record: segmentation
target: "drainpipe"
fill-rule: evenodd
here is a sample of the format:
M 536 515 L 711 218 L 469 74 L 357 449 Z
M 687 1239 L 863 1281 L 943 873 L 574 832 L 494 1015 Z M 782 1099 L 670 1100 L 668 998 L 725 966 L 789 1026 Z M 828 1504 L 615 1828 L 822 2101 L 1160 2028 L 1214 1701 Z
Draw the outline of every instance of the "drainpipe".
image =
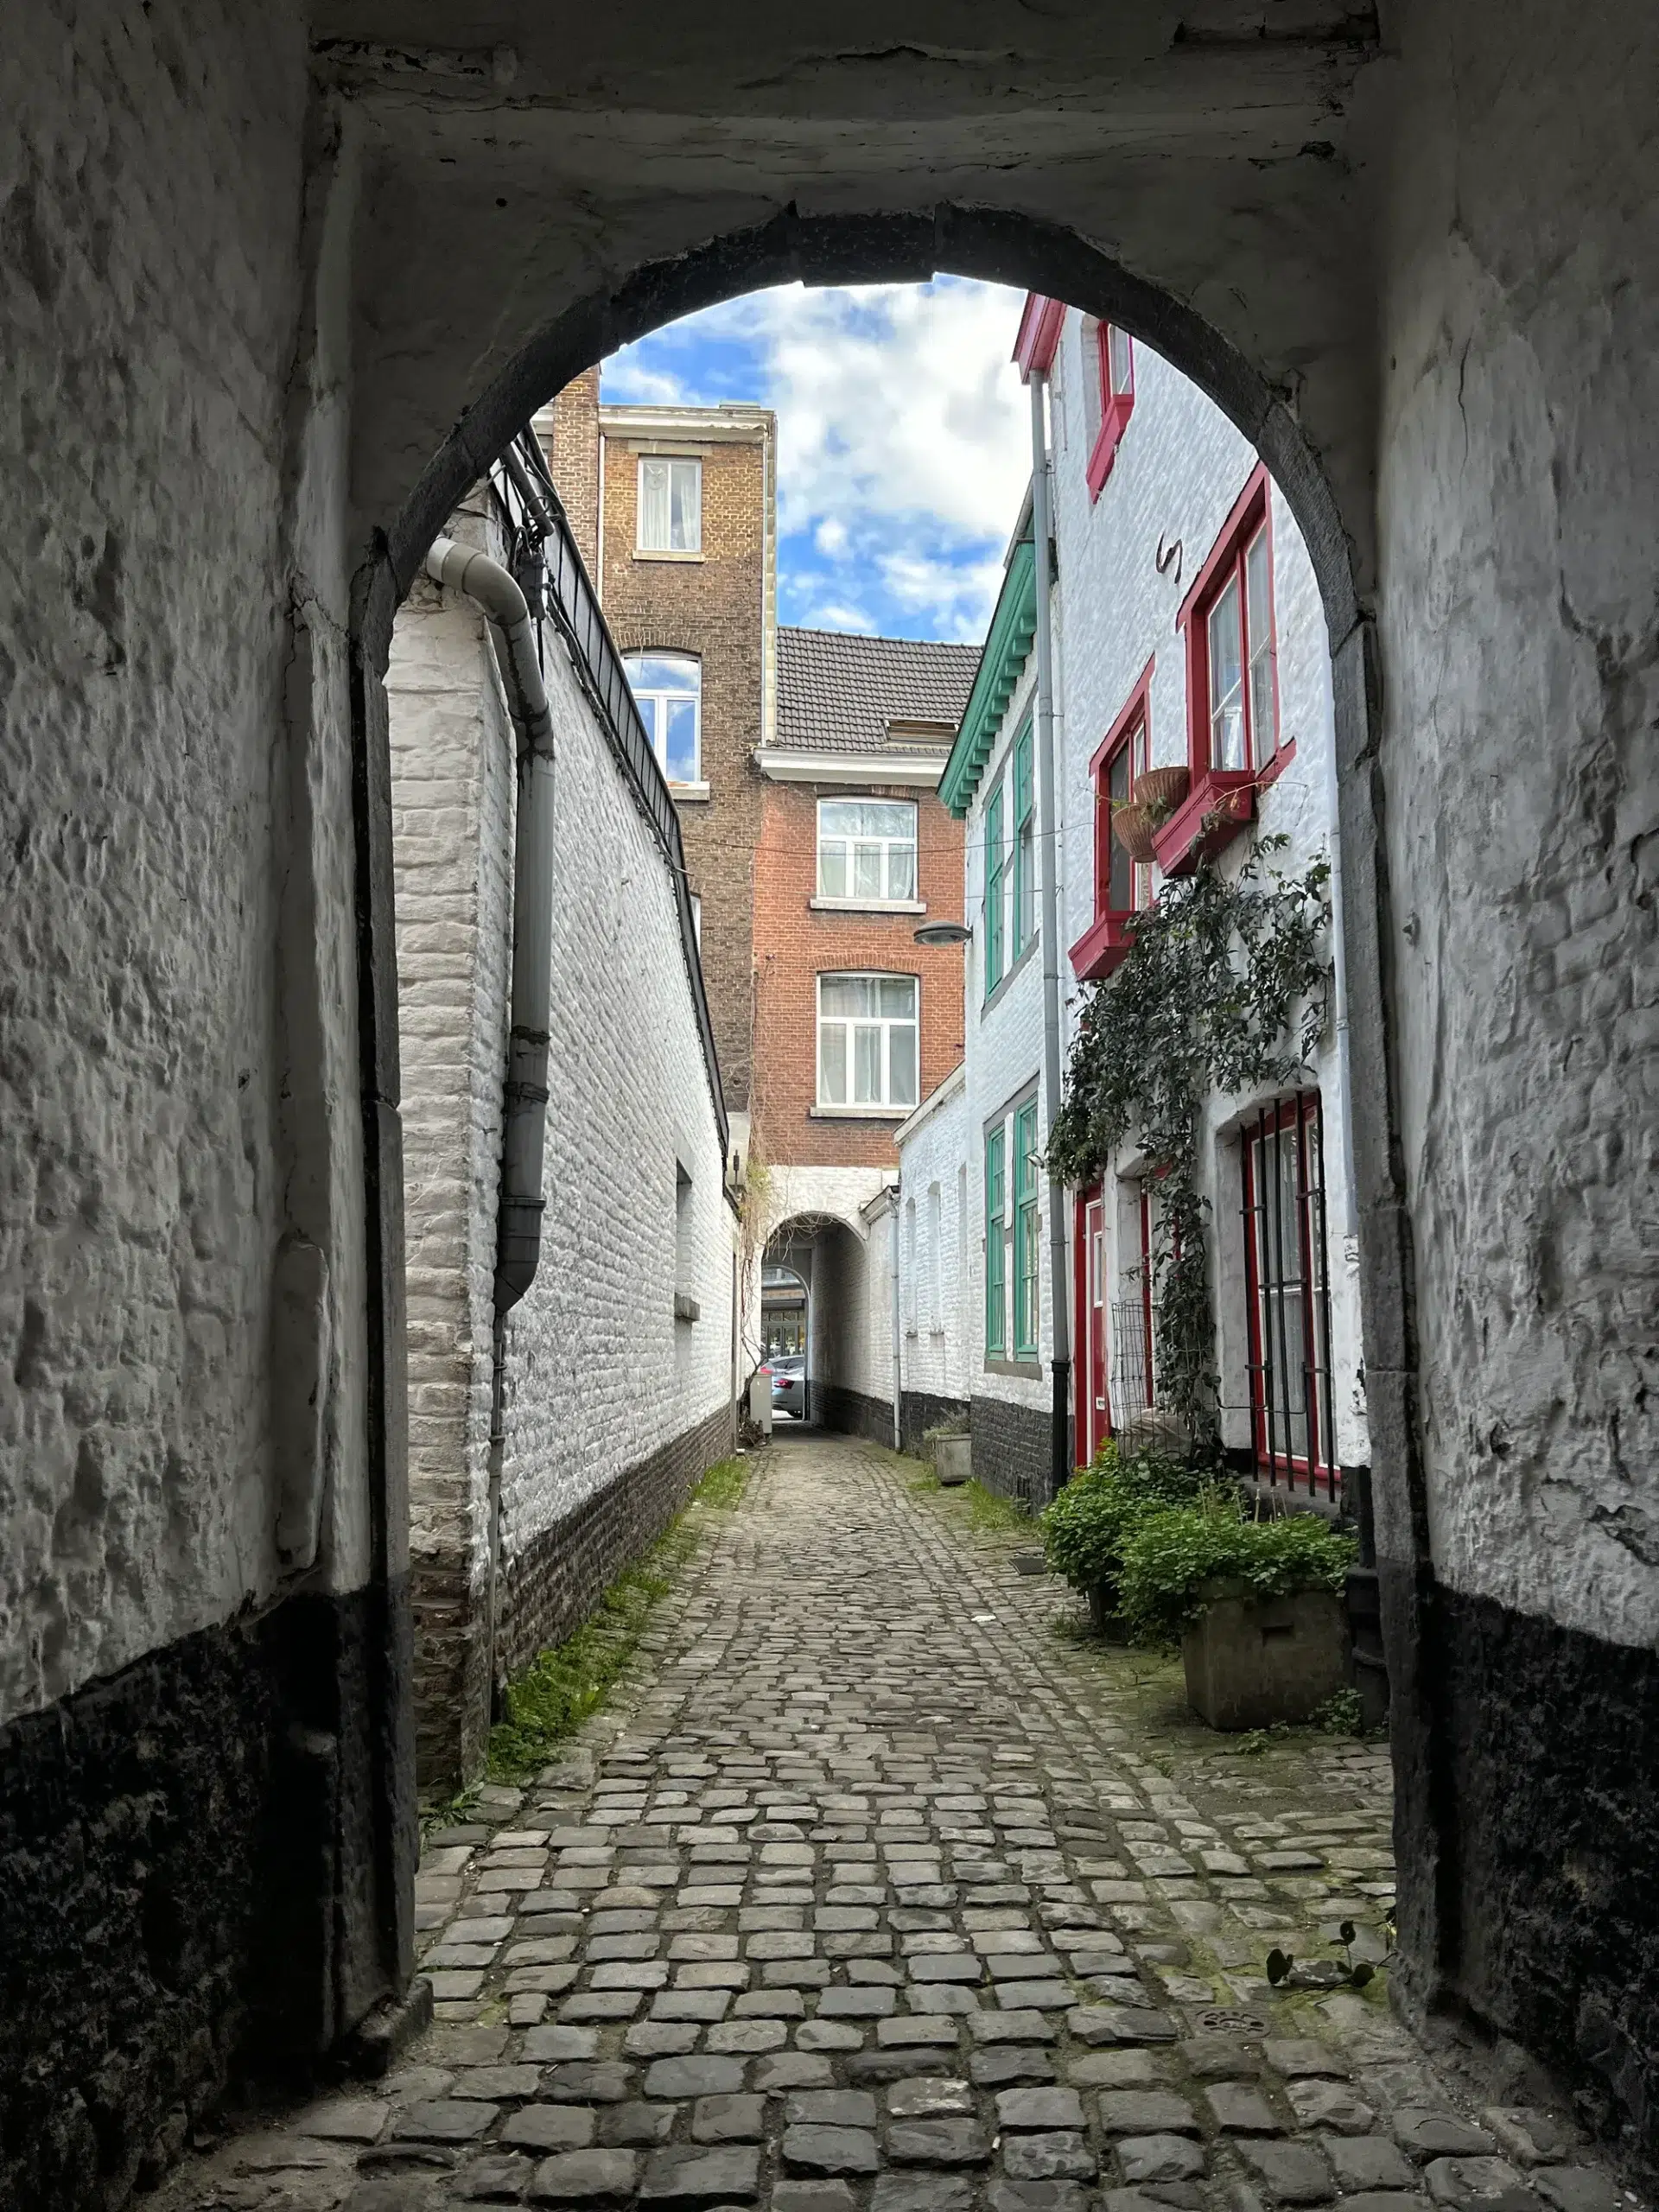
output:
M 1045 1145 L 1058 1109 L 1062 1086 L 1058 829 L 1051 619 L 1052 589 L 1050 494 L 1045 412 L 1046 374 L 1034 369 L 1030 375 L 1033 516 L 1035 595 L 1036 715 L 1039 842 L 1042 849 Z M 1049 1180 L 1049 1259 L 1052 1386 L 1050 1496 L 1057 1495 L 1070 1478 L 1070 1288 L 1068 1278 L 1065 1185 L 1052 1176 Z
M 550 999 L 554 810 L 552 724 L 537 648 L 537 634 L 523 591 L 504 567 L 475 550 L 440 537 L 426 556 L 426 571 L 435 581 L 474 600 L 486 613 L 517 737 L 517 781 L 509 1046 L 504 1089 L 504 1127 L 498 1216 L 488 1513 L 487 1671 L 493 1698 L 503 1449 L 505 1316 L 534 1281 L 540 1256 Z

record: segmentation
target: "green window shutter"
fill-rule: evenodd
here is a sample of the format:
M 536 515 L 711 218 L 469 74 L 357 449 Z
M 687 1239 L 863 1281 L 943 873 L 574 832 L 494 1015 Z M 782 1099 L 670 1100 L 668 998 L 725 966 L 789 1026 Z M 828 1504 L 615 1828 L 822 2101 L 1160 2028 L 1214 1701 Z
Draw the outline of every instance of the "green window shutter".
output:
M 1033 1099 L 1017 1111 L 1014 1124 L 1014 1356 L 1035 1357 L 1039 1318 L 1039 1196 L 1036 1165 L 1033 1156 L 1036 1143 L 1036 1103 Z
M 987 995 L 995 989 L 1004 973 L 1003 896 L 1005 862 L 1003 846 L 1003 787 L 1000 783 L 987 803 L 985 823 L 985 991 Z
M 1000 1125 L 987 1135 L 985 1151 L 985 1344 L 987 1356 L 1002 1355 L 1006 1348 L 1006 1191 L 1004 1128 Z

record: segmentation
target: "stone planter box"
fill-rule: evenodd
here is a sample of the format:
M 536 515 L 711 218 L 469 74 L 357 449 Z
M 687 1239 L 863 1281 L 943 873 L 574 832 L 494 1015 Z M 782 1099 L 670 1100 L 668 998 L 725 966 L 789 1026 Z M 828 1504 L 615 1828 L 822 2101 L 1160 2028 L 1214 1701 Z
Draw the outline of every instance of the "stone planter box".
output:
M 1348 1634 L 1342 1596 L 1329 1590 L 1309 1590 L 1282 1598 L 1255 1599 L 1236 1595 L 1219 1595 L 1183 1637 L 1183 1657 L 1188 1701 L 1193 1712 L 1213 1729 L 1236 1732 L 1300 1722 L 1349 1681 Z
M 970 1435 L 942 1436 L 936 1439 L 933 1446 L 933 1461 L 938 1479 L 942 1486 L 957 1486 L 964 1484 L 970 1478 L 972 1465 Z

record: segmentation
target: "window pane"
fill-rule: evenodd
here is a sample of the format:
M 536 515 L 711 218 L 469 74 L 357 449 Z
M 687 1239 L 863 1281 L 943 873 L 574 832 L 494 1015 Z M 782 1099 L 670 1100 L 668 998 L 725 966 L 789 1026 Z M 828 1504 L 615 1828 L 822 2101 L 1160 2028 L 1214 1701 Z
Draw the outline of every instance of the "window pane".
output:
M 1272 759 L 1277 742 L 1274 637 L 1270 594 L 1268 535 L 1264 526 L 1253 541 L 1246 555 L 1246 596 L 1250 691 L 1250 710 L 1256 766 L 1265 765 Z
M 897 899 L 913 899 L 916 895 L 916 851 L 913 844 L 896 845 L 888 848 L 888 867 L 887 896 Z
M 672 781 L 696 782 L 698 772 L 697 747 L 697 709 L 695 701 L 671 699 L 666 702 L 666 772 Z
M 645 550 L 669 550 L 670 543 L 669 491 L 669 464 L 662 460 L 643 459 L 640 464 L 639 492 L 639 543 Z
M 820 1005 L 822 1013 L 827 1016 L 849 1017 L 862 1014 L 874 1014 L 876 1011 L 874 982 L 868 977 L 830 975 L 820 978 Z
M 671 463 L 671 550 L 692 551 L 700 550 L 700 463 L 695 461 L 677 461 Z
M 881 1103 L 881 1027 L 876 1024 L 859 1024 L 854 1029 L 855 1051 L 854 1103 Z
M 819 1090 L 821 1103 L 833 1104 L 847 1103 L 846 1028 L 836 1023 L 821 1024 L 819 1050 L 820 1065 Z
M 1211 725 L 1211 765 L 1217 769 L 1241 770 L 1245 767 L 1239 591 L 1236 575 L 1229 583 L 1210 613 L 1208 623 Z
M 913 1106 L 918 1101 L 917 1060 L 917 1030 L 912 1023 L 895 1023 L 888 1029 L 890 1065 L 890 1104 Z
M 1127 333 L 1113 325 L 1109 335 L 1109 346 L 1111 386 L 1116 394 L 1126 394 L 1132 387 L 1132 359 L 1131 341 Z
M 913 842 L 915 837 L 916 811 L 914 806 L 906 803 L 874 803 L 861 810 L 866 817 L 863 826 L 866 834 Z
M 854 895 L 861 898 L 880 899 L 882 894 L 882 848 L 877 844 L 858 843 L 854 849 Z
M 665 690 L 695 696 L 700 690 L 701 662 L 696 656 L 668 653 L 642 653 L 626 656 L 624 664 L 630 683 L 635 690 Z
M 848 896 L 848 861 L 847 848 L 842 842 L 823 844 L 820 849 L 820 896 L 840 898 Z
M 820 838 L 855 836 L 860 831 L 861 810 L 856 803 L 842 802 L 821 802 L 818 810 Z
M 648 695 L 639 697 L 636 702 L 645 733 L 660 758 L 658 700 Z
M 1134 894 L 1133 862 L 1118 839 L 1109 833 L 1107 893 L 1107 907 L 1109 912 L 1123 912 L 1132 908 Z M 1106 788 L 1109 801 L 1114 805 L 1128 802 L 1131 785 L 1131 746 L 1125 744 L 1114 753 L 1107 766 Z
M 915 1020 L 917 980 L 912 977 L 890 977 L 880 979 L 879 987 L 881 1013 L 887 1017 Z

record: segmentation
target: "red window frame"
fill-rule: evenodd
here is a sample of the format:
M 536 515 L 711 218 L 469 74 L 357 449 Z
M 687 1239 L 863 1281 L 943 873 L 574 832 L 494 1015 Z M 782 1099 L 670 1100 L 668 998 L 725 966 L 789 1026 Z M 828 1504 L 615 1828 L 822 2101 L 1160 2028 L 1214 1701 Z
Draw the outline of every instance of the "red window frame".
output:
M 1134 341 L 1127 332 L 1102 320 L 1094 331 L 1100 405 L 1100 425 L 1086 465 L 1085 474 L 1091 501 L 1097 501 L 1115 463 L 1116 452 L 1133 410 L 1135 393 Z M 1121 379 L 1113 365 L 1112 340 L 1115 330 L 1124 347 L 1124 365 Z
M 1150 686 L 1155 665 L 1155 655 L 1146 665 L 1124 706 L 1089 762 L 1095 796 L 1095 850 L 1094 920 L 1070 951 L 1075 975 L 1092 981 L 1111 972 L 1128 951 L 1133 938 L 1127 925 L 1133 915 L 1151 905 L 1150 863 L 1132 863 L 1132 904 L 1127 908 L 1113 907 L 1109 896 L 1112 856 L 1110 779 L 1113 769 L 1127 751 L 1129 757 L 1129 785 L 1150 766 Z
M 1328 1263 L 1320 1093 L 1313 1090 L 1268 1106 L 1241 1130 L 1241 1173 L 1253 1453 L 1268 1484 L 1314 1493 L 1323 1485 L 1328 1497 L 1337 1496 Z M 1293 1243 L 1298 1272 L 1294 1281 L 1300 1312 L 1296 1344 L 1284 1319 L 1292 1278 L 1284 1272 L 1285 1254 Z M 1263 1294 L 1262 1254 L 1271 1248 L 1281 1271 L 1276 1304 Z M 1272 1190 L 1256 1162 L 1272 1146 Z M 1285 1220 L 1285 1166 L 1290 1169 L 1293 1219 Z M 1303 1422 L 1303 1450 L 1294 1449 L 1293 1422 Z M 1300 1409 L 1292 1402 L 1292 1378 L 1299 1383 Z
M 1265 464 L 1256 464 L 1177 614 L 1178 627 L 1185 633 L 1190 780 L 1187 799 L 1162 825 L 1155 839 L 1159 861 L 1166 873 L 1185 873 L 1236 836 L 1253 817 L 1255 792 L 1274 780 L 1294 753 L 1294 741 L 1284 741 L 1280 709 L 1270 480 Z M 1245 759 L 1240 766 L 1223 766 L 1211 758 L 1211 617 L 1230 587 L 1236 589 L 1239 627 L 1239 690 Z M 1249 557 L 1259 542 L 1263 549 L 1268 634 L 1266 642 L 1273 726 L 1273 745 L 1262 748 L 1255 724 L 1253 655 L 1249 618 Z

